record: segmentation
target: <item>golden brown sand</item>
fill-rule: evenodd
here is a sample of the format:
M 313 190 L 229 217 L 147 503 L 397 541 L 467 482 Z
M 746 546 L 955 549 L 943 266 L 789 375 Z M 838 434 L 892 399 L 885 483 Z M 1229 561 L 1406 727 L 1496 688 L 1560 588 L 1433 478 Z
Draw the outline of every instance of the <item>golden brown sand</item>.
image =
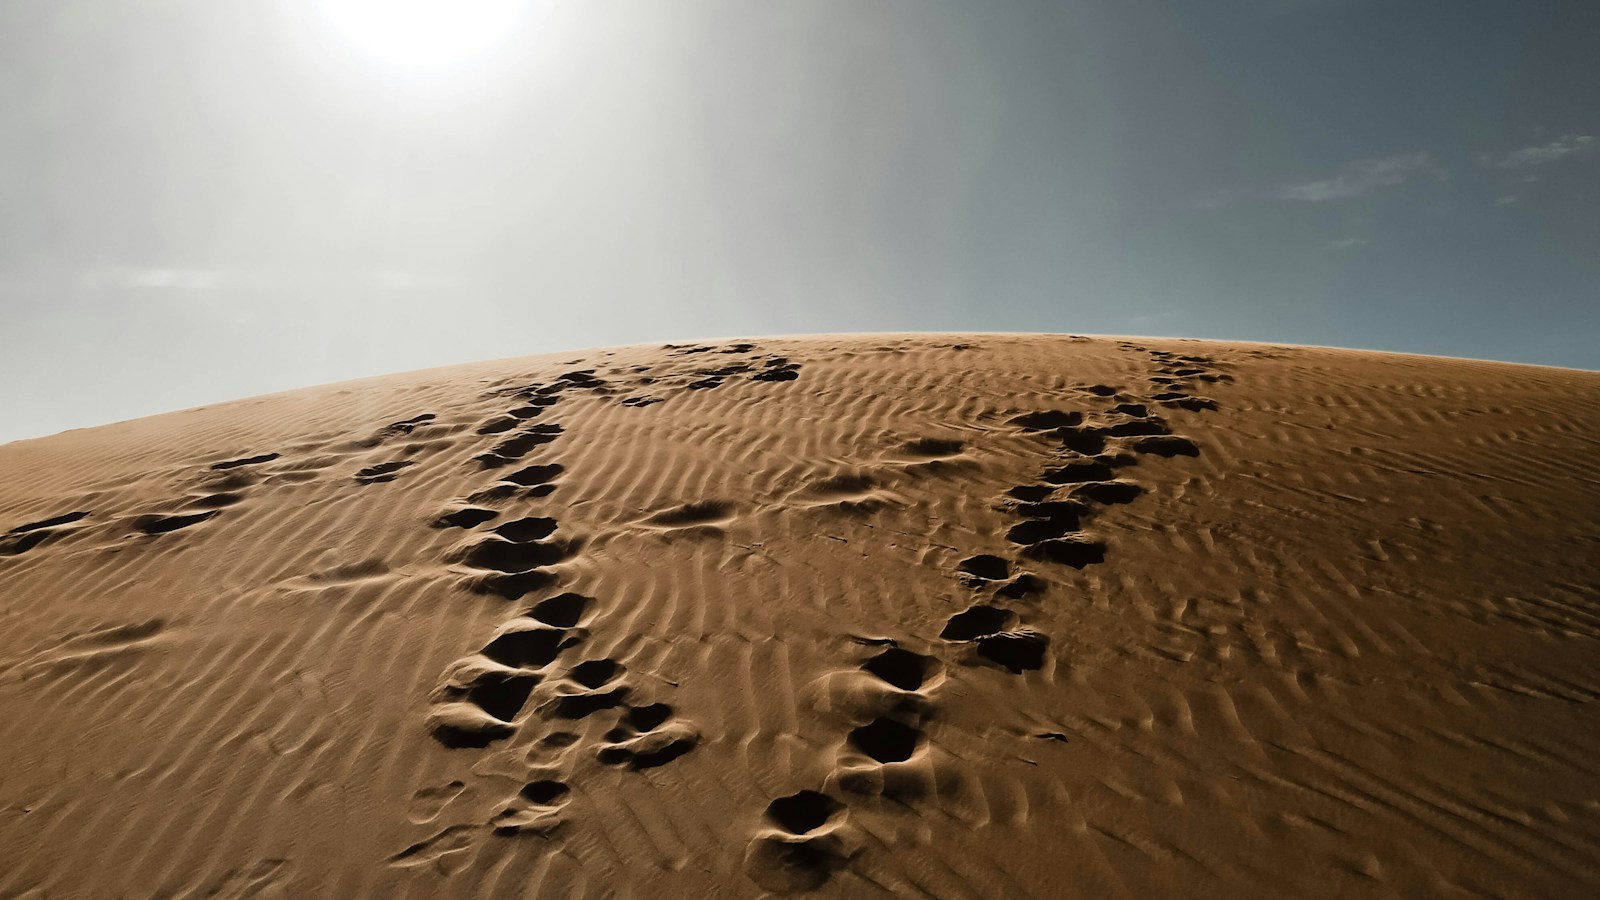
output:
M 265 397 L 0 446 L 0 897 L 749 897 L 801 889 L 838 897 L 1593 897 L 1600 893 L 1600 373 L 1357 352 L 1171 340 L 891 335 L 622 349 L 477 364 Z

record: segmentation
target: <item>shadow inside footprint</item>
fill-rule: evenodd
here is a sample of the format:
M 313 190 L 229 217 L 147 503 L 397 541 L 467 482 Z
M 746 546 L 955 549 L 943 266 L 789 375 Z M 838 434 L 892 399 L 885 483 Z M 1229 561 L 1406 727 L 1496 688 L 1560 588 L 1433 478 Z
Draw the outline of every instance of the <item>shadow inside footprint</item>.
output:
M 1013 614 L 1003 609 L 982 605 L 977 605 L 951 617 L 941 632 L 941 638 L 951 641 L 969 641 L 984 636 L 998 633 L 1006 629 L 1014 619 Z
M 1017 631 L 983 636 L 976 639 L 977 651 L 980 656 L 998 664 L 1015 674 L 1041 668 L 1048 643 L 1047 636 L 1033 631 Z
M 935 669 L 935 663 L 931 658 L 897 647 L 891 647 L 864 663 L 862 668 L 891 686 L 907 691 L 919 690 Z
M 906 724 L 890 719 L 880 717 L 865 725 L 852 729 L 847 739 L 850 745 L 877 762 L 885 764 L 907 761 L 914 754 L 922 738 L 920 731 Z
M 775 799 L 769 805 L 766 812 L 767 818 L 783 831 L 796 835 L 803 835 L 820 828 L 845 808 L 843 804 L 825 794 L 811 790 L 804 790 L 795 794 Z
M 557 529 L 556 519 L 545 517 L 528 517 L 504 523 L 491 530 L 495 533 L 511 541 L 522 543 L 537 541 L 549 536 Z
M 481 652 L 486 657 L 507 666 L 540 668 L 554 661 L 562 649 L 575 643 L 564 629 L 548 627 L 540 623 L 526 622 L 506 626 L 505 630 L 487 644 Z
M 569 592 L 540 601 L 526 614 L 531 618 L 550 625 L 565 628 L 575 627 L 594 598 Z
M 972 577 L 984 580 L 1002 581 L 1009 577 L 1009 563 L 1004 558 L 990 554 L 981 554 L 962 560 L 957 567 L 961 572 Z
M 475 507 L 466 507 L 442 514 L 437 517 L 432 521 L 431 526 L 435 528 L 472 528 L 497 517 L 499 513 L 494 510 Z

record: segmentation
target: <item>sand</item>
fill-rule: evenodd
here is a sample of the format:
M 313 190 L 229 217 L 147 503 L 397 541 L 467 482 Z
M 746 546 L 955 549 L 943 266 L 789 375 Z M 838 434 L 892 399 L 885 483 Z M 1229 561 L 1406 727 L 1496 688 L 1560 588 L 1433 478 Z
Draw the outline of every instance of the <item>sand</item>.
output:
M 809 891 L 824 897 L 1596 897 L 1600 885 L 1600 373 L 1374 353 L 1195 341 L 987 335 L 879 335 L 627 348 L 483 363 L 263 397 L 0 446 L 0 897 L 746 897 Z

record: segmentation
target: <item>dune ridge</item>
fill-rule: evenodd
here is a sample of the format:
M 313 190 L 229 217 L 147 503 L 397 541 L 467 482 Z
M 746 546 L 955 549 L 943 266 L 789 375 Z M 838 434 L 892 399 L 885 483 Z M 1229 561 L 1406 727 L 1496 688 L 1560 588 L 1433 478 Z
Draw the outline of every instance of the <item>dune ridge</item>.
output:
M 0 868 L 0 897 L 316 896 L 641 897 L 765 896 L 1100 897 L 1593 896 L 1600 872 L 1600 373 L 1340 350 L 1181 340 L 978 334 L 827 336 L 608 349 L 469 365 L 279 394 L 0 446 Z

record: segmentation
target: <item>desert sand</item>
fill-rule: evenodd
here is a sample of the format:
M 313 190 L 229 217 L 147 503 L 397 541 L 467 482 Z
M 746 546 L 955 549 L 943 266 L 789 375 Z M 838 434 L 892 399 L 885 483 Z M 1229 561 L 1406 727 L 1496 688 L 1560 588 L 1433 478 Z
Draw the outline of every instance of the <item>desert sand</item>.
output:
M 466 365 L 262 397 L 0 446 L 0 897 L 749 897 L 810 891 L 821 897 L 1597 897 L 1600 883 L 1600 373 L 1353 351 L 1175 340 L 1003 335 L 874 335 L 621 348 Z

